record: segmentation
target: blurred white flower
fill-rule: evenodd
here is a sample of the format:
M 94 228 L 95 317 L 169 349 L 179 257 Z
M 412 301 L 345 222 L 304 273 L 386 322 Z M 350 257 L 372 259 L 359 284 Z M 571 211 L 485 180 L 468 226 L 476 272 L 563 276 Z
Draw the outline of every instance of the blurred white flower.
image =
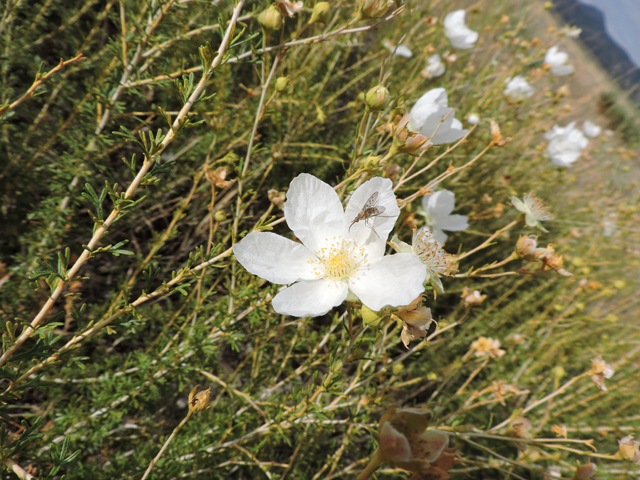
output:
M 467 122 L 472 125 L 475 125 L 479 123 L 480 119 L 478 115 L 474 113 L 472 113 L 467 116 Z
M 384 40 L 382 43 L 385 48 L 396 55 L 406 58 L 412 58 L 412 52 L 409 47 L 403 45 L 395 46 L 388 40 Z
M 406 253 L 384 256 L 386 240 L 395 223 L 400 211 L 389 179 L 376 177 L 364 183 L 353 194 L 345 211 L 334 188 L 311 175 L 302 173 L 291 182 L 284 208 L 287 223 L 302 244 L 269 232 L 252 232 L 232 247 L 236 258 L 249 272 L 276 284 L 293 284 L 276 295 L 272 302 L 275 311 L 283 315 L 302 316 L 318 316 L 324 314 L 347 299 L 359 300 L 371 310 L 378 311 L 385 306 L 403 306 L 409 304 L 424 291 L 425 267 L 415 255 Z M 385 213 L 354 224 L 354 219 L 361 213 L 366 203 L 373 197 L 379 213 Z
M 425 137 L 430 138 L 433 145 L 438 145 L 455 142 L 468 133 L 468 130 L 462 128 L 462 123 L 454 117 L 455 109 L 448 107 L 448 97 L 445 88 L 437 88 L 429 91 L 420 98 L 413 107 L 410 112 L 410 121 L 408 126 L 411 131 L 418 132 Z M 446 117 L 446 118 L 440 126 L 440 121 Z
M 616 220 L 617 214 L 612 212 L 607 215 L 603 220 L 603 235 L 606 237 L 612 237 L 618 233 Z
M 552 74 L 556 76 L 563 76 L 568 75 L 574 72 L 575 68 L 567 63 L 569 57 L 567 53 L 559 51 L 558 46 L 552 46 L 546 53 L 544 59 L 544 63 L 549 66 Z
M 585 135 L 592 138 L 599 136 L 602 130 L 602 128 L 598 125 L 588 120 L 583 123 L 583 130 Z
M 456 232 L 457 231 L 462 231 L 468 228 L 468 217 L 461 215 L 450 215 L 455 207 L 455 196 L 453 192 L 444 189 L 438 191 L 431 195 L 425 195 L 422 200 L 422 210 L 420 213 L 425 216 L 427 226 L 441 246 L 449 236 L 443 230 Z
M 578 38 L 582 32 L 582 29 L 579 28 L 574 26 L 564 26 L 562 30 L 565 35 L 566 36 L 570 38 Z
M 527 81 L 524 77 L 518 75 L 512 78 L 508 77 L 505 81 L 506 87 L 504 91 L 503 90 L 504 95 L 508 96 L 512 99 L 527 98 L 531 97 L 534 94 L 535 90 Z
M 567 167 L 579 159 L 582 153 L 582 149 L 586 148 L 588 144 L 588 140 L 579 129 L 574 128 L 576 122 L 572 122 L 565 127 L 561 127 L 554 125 L 553 129 L 545 134 L 545 138 L 550 141 L 547 147 L 547 152 L 553 164 L 563 167 Z
M 443 75 L 447 67 L 442 63 L 440 55 L 436 53 L 428 58 L 426 67 L 421 71 L 421 75 L 425 78 L 435 78 Z
M 454 48 L 461 49 L 472 49 L 479 36 L 478 32 L 472 30 L 467 27 L 465 23 L 465 10 L 460 9 L 449 13 L 444 17 L 444 24 L 445 34 Z

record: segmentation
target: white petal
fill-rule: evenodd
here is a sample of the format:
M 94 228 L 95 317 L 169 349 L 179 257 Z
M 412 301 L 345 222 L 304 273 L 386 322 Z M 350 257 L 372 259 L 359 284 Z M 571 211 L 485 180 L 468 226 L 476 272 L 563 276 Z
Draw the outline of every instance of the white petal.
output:
M 346 299 L 348 292 L 348 285 L 344 282 L 321 279 L 323 280 L 303 281 L 296 283 L 277 294 L 272 303 L 274 310 L 279 314 L 299 317 L 306 316 L 320 316 L 325 314 L 335 307 L 339 305 Z
M 594 123 L 588 120 L 583 123 L 583 130 L 585 135 L 592 138 L 597 137 L 601 132 L 601 127 Z
M 448 235 L 443 231 L 436 227 L 429 227 L 429 229 L 432 233 L 434 237 L 434 238 L 440 245 L 441 247 L 445 243 L 448 237 Z
M 570 74 L 574 72 L 575 70 L 574 66 L 570 65 L 553 65 L 550 70 L 553 75 L 558 76 L 565 76 Z
M 458 119 L 454 118 L 455 110 L 452 110 L 449 116 L 435 134 L 432 140 L 433 145 L 440 145 L 454 142 L 465 136 L 469 131 L 466 129 L 462 129 L 462 124 Z
M 455 204 L 455 194 L 448 190 L 444 189 L 436 192 L 428 197 L 426 208 L 428 214 L 435 220 L 447 216 L 453 211 Z
M 469 225 L 468 222 L 468 217 L 463 215 L 450 215 L 445 217 L 437 219 L 437 228 L 448 231 L 462 231 L 467 229 Z
M 401 253 L 413 253 L 413 251 L 412 246 L 400 240 L 396 233 L 393 237 L 389 242 L 392 247 L 396 252 Z
M 428 91 L 420 97 L 416 103 L 411 110 L 410 114 L 412 117 L 414 113 L 419 113 L 419 111 L 434 104 L 446 107 L 448 104 L 448 96 L 446 90 L 443 88 L 436 88 Z
M 513 196 L 511 200 L 511 202 L 517 210 L 523 213 L 525 213 L 529 212 L 529 210 L 521 200 L 517 197 Z
M 311 175 L 304 173 L 292 180 L 287 196 L 287 200 L 284 207 L 286 222 L 294 233 L 311 251 L 318 251 L 325 243 L 325 238 L 331 238 L 342 235 L 343 209 L 338 196 L 332 187 Z
M 378 258 L 366 266 L 360 268 L 349 280 L 349 287 L 369 309 L 377 311 L 386 306 L 403 306 L 409 304 L 424 292 L 423 284 L 426 279 L 426 269 L 417 256 L 407 253 L 399 253 Z
M 309 280 L 317 278 L 308 262 L 309 257 L 314 255 L 305 246 L 275 234 L 267 232 L 252 232 L 233 246 L 233 251 L 239 263 L 249 272 L 276 284 L 287 284 L 304 279 Z
M 395 54 L 402 57 L 407 58 L 411 58 L 412 56 L 412 52 L 408 47 L 403 45 L 399 45 L 395 50 Z
M 356 242 L 361 247 L 366 248 L 370 260 L 383 255 L 386 241 L 400 213 L 390 179 L 379 177 L 374 177 L 363 184 L 353 193 L 345 210 L 343 228 Z M 375 216 L 364 221 L 362 220 L 352 225 L 355 218 L 362 210 L 365 204 L 377 191 L 378 199 L 375 206 L 385 209 L 379 216 Z
M 445 17 L 443 23 L 445 28 L 453 29 L 458 28 L 465 25 L 465 17 L 466 11 L 461 9 L 448 13 Z

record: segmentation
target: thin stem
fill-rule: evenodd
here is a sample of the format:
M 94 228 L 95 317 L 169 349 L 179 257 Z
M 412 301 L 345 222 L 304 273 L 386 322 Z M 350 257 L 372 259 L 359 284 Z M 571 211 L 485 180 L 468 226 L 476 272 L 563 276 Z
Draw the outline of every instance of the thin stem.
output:
M 588 373 L 584 373 L 573 378 L 567 382 L 559 388 L 553 392 L 539 400 L 536 401 L 525 408 L 518 414 L 523 415 L 539 405 L 553 398 L 565 390 L 574 383 L 580 379 L 588 375 Z M 491 432 L 497 430 L 509 424 L 511 420 L 510 418 L 491 428 Z
M 187 415 L 181 422 L 173 431 L 160 450 L 154 459 L 150 463 L 141 480 L 145 480 L 155 465 L 157 463 L 168 446 L 178 432 L 187 422 L 191 417 L 193 412 L 189 411 Z
M 355 480 L 367 480 L 378 468 L 383 462 L 379 449 L 377 449 L 372 456 L 369 462 L 365 468 L 358 476 Z

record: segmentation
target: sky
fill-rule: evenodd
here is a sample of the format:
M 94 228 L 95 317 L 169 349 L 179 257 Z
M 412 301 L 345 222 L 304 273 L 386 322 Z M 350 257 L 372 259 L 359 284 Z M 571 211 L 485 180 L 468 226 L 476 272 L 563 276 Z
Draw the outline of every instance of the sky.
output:
M 612 39 L 626 51 L 633 62 L 640 66 L 640 0 L 579 0 L 581 3 L 593 6 L 603 12 L 605 19 L 605 24 L 607 31 Z

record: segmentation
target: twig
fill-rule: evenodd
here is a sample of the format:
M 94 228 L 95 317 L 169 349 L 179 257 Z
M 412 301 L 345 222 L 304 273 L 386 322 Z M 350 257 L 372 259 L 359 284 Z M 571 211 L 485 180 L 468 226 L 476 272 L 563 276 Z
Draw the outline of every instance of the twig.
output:
M 0 116 L 1 116 L 14 109 L 23 102 L 32 97 L 37 89 L 50 78 L 54 74 L 61 70 L 65 67 L 73 63 L 80 62 L 86 60 L 82 53 L 71 59 L 66 61 L 61 59 L 59 64 L 44 75 L 37 74 L 36 79 L 28 90 L 18 99 L 9 105 L 5 106 L 0 106 Z
M 178 432 L 186 423 L 190 419 L 193 413 L 190 409 L 185 418 L 181 422 L 173 431 L 160 450 L 154 459 L 150 463 L 141 480 L 145 480 L 168 446 Z

